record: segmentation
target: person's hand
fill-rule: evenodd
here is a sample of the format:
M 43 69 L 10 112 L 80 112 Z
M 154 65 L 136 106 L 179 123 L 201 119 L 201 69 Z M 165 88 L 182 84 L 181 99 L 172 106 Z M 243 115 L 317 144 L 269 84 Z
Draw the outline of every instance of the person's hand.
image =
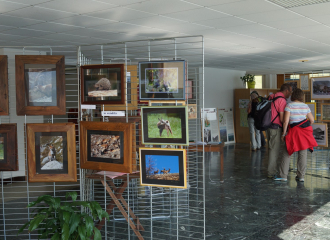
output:
M 285 140 L 285 136 L 281 136 L 281 141 L 284 142 Z

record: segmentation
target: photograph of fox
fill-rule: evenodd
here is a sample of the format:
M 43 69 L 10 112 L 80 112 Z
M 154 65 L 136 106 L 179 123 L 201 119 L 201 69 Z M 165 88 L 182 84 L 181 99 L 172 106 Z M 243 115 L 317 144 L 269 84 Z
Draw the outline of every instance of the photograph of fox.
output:
M 148 129 L 148 138 L 182 138 L 181 120 L 180 115 L 179 113 L 150 113 L 147 115 Z
M 146 160 L 146 179 L 162 180 L 180 181 L 179 170 L 179 157 L 177 156 L 154 155 L 153 155 L 147 155 L 145 156 Z

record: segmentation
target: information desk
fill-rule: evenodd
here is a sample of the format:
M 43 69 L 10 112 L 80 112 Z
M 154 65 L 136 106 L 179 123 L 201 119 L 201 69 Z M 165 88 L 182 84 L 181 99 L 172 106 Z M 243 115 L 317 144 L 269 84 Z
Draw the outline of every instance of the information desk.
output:
M 130 174 L 124 173 L 114 172 L 102 171 L 92 174 L 86 175 L 86 178 L 100 180 L 105 187 L 112 200 L 109 203 L 106 208 L 107 212 L 110 216 L 115 206 L 117 206 L 120 211 L 127 221 L 134 232 L 137 236 L 139 240 L 143 240 L 144 239 L 139 231 L 144 231 L 143 227 L 140 223 L 139 219 L 133 212 L 130 208 L 125 200 L 122 195 L 126 188 L 129 181 L 133 179 L 140 178 L 139 172 L 135 172 Z M 106 219 L 102 219 L 104 220 L 97 222 L 96 227 L 100 230 L 105 223 Z M 113 181 L 114 179 L 118 180 L 122 180 L 122 182 L 117 188 Z M 130 218 L 127 213 L 127 212 L 129 212 Z

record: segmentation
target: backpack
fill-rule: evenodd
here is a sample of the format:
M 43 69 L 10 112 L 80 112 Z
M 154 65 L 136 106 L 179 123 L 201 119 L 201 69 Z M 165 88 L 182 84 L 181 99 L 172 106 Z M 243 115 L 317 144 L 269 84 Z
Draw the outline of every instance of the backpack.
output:
M 257 105 L 254 117 L 254 122 L 256 129 L 262 131 L 266 130 L 271 127 L 274 121 L 278 116 L 279 118 L 279 113 L 277 110 L 274 102 L 279 98 L 285 98 L 281 96 L 278 96 L 272 99 L 269 99 L 269 97 L 266 99 L 262 99 Z M 278 113 L 276 117 L 272 120 L 271 121 L 272 117 L 271 105 L 274 104 L 275 109 L 277 112 Z

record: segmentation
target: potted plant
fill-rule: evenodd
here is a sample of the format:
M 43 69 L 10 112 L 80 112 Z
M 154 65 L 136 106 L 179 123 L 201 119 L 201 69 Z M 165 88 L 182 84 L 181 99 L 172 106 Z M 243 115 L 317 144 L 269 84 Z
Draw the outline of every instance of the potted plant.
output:
M 38 239 L 65 240 L 90 239 L 94 236 L 94 240 L 100 240 L 102 239 L 100 231 L 94 226 L 94 220 L 101 220 L 104 218 L 110 219 L 108 213 L 102 209 L 98 202 L 92 201 L 76 201 L 77 197 L 77 192 L 68 192 L 66 195 L 66 201 L 69 195 L 72 198 L 72 202 L 61 202 L 61 198 L 48 195 L 41 196 L 35 201 L 30 203 L 27 207 L 32 207 L 42 202 L 43 202 L 47 205 L 41 204 L 33 211 L 37 211 L 32 220 L 26 223 L 19 229 L 18 234 L 22 232 L 28 225 L 28 232 L 33 231 L 38 228 L 39 235 Z M 84 207 L 88 209 L 90 214 L 81 211 L 81 207 Z
M 245 76 L 239 78 L 243 81 L 244 87 L 247 82 L 248 88 L 255 88 L 255 75 L 249 74 L 245 74 Z

